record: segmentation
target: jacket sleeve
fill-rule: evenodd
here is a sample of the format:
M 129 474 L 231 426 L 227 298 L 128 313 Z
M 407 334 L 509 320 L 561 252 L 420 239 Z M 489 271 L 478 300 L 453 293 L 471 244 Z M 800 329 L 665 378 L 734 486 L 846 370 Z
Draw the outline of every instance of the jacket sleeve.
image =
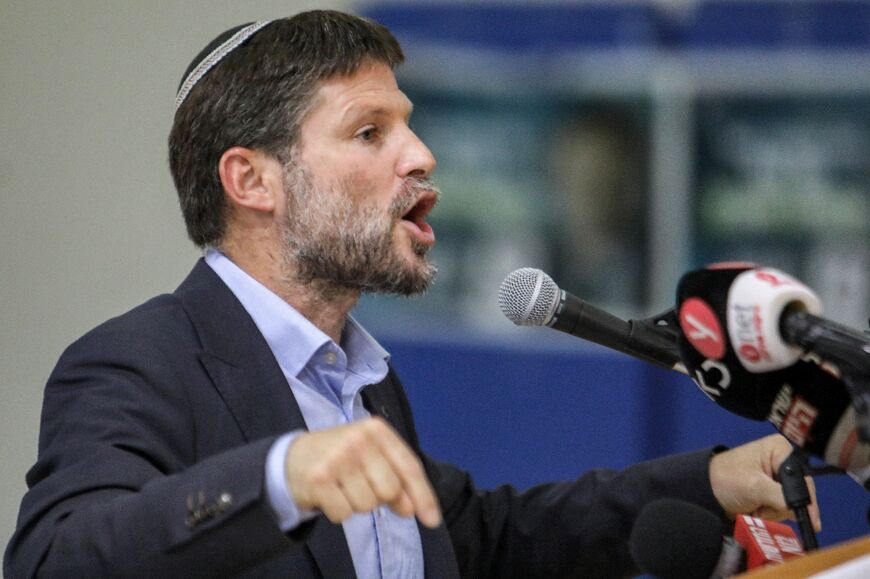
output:
M 712 494 L 708 480 L 709 450 L 671 456 L 637 464 L 623 471 L 601 469 L 587 472 L 575 480 L 541 485 L 521 493 L 507 485 L 491 491 L 477 490 L 468 474 L 452 466 L 425 459 L 426 468 L 438 494 L 459 565 L 462 577 L 532 578 L 537 577 L 622 577 L 636 575 L 639 571 L 629 554 L 628 540 L 635 518 L 644 505 L 657 498 L 672 497 L 698 504 L 721 516 L 722 511 Z
M 490 491 L 477 489 L 468 473 L 453 466 L 435 461 L 420 451 L 416 433 L 410 430 L 409 441 L 420 453 L 427 473 L 437 493 L 462 577 L 473 578 L 554 578 L 559 577 L 610 578 L 637 575 L 639 571 L 629 555 L 628 539 L 637 514 L 647 503 L 658 498 L 673 497 L 697 504 L 724 518 L 724 512 L 713 495 L 709 480 L 709 465 L 712 449 L 670 456 L 636 464 L 622 471 L 600 469 L 587 472 L 575 480 L 541 485 L 520 493 L 511 486 L 502 486 Z M 399 385 L 406 422 L 412 423 L 410 408 Z
M 236 447 L 205 457 L 196 456 L 193 441 L 196 430 L 185 386 L 160 344 L 125 333 L 99 329 L 71 346 L 64 354 L 46 385 L 37 462 L 26 477 L 29 489 L 22 502 L 17 528 L 4 556 L 5 577 L 106 577 L 125 576 L 196 577 L 227 576 L 299 545 L 280 531 L 264 498 L 264 463 L 272 438 L 246 443 L 239 434 Z

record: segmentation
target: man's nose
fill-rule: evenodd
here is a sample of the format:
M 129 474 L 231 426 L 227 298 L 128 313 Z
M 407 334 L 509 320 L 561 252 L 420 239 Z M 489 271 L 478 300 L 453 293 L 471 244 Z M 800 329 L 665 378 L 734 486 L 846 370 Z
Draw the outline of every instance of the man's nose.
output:
M 432 153 L 429 149 L 415 133 L 408 128 L 407 131 L 408 137 L 408 141 L 403 148 L 403 152 L 398 161 L 396 169 L 398 176 L 403 178 L 411 176 L 414 177 L 428 177 L 434 170 L 437 163 Z

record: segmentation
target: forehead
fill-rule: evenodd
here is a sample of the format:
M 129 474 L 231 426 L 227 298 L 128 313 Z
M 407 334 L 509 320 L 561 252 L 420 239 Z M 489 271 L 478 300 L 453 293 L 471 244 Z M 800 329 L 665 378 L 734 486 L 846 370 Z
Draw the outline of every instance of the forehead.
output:
M 315 95 L 312 108 L 304 125 L 313 122 L 325 122 L 336 123 L 351 122 L 357 116 L 372 113 L 384 115 L 396 115 L 404 118 L 410 114 L 412 107 L 410 100 L 399 88 L 392 70 L 386 64 L 376 62 L 364 64 L 354 75 L 332 77 L 321 82 Z

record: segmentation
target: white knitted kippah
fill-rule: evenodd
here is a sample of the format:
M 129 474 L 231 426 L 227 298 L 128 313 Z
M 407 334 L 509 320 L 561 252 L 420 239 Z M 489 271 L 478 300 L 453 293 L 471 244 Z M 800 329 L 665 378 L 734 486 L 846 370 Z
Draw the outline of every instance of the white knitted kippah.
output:
M 175 101 L 177 111 L 196 84 L 202 77 L 228 54 L 242 44 L 258 31 L 274 20 L 264 20 L 231 29 L 217 38 L 198 55 L 190 65 L 186 74 L 178 89 Z M 218 44 L 214 48 L 210 49 L 213 44 Z M 229 37 L 223 40 L 228 34 Z

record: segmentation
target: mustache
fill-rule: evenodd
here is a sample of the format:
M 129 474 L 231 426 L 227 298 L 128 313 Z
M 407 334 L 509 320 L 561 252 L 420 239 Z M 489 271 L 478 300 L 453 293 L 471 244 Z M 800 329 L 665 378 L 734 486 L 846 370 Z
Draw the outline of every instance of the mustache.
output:
M 431 193 L 435 193 L 436 204 L 441 195 L 441 191 L 437 184 L 429 178 L 419 177 L 407 177 L 403 184 L 399 196 L 390 204 L 389 211 L 394 218 L 399 219 L 404 215 L 415 205 L 424 194 Z

